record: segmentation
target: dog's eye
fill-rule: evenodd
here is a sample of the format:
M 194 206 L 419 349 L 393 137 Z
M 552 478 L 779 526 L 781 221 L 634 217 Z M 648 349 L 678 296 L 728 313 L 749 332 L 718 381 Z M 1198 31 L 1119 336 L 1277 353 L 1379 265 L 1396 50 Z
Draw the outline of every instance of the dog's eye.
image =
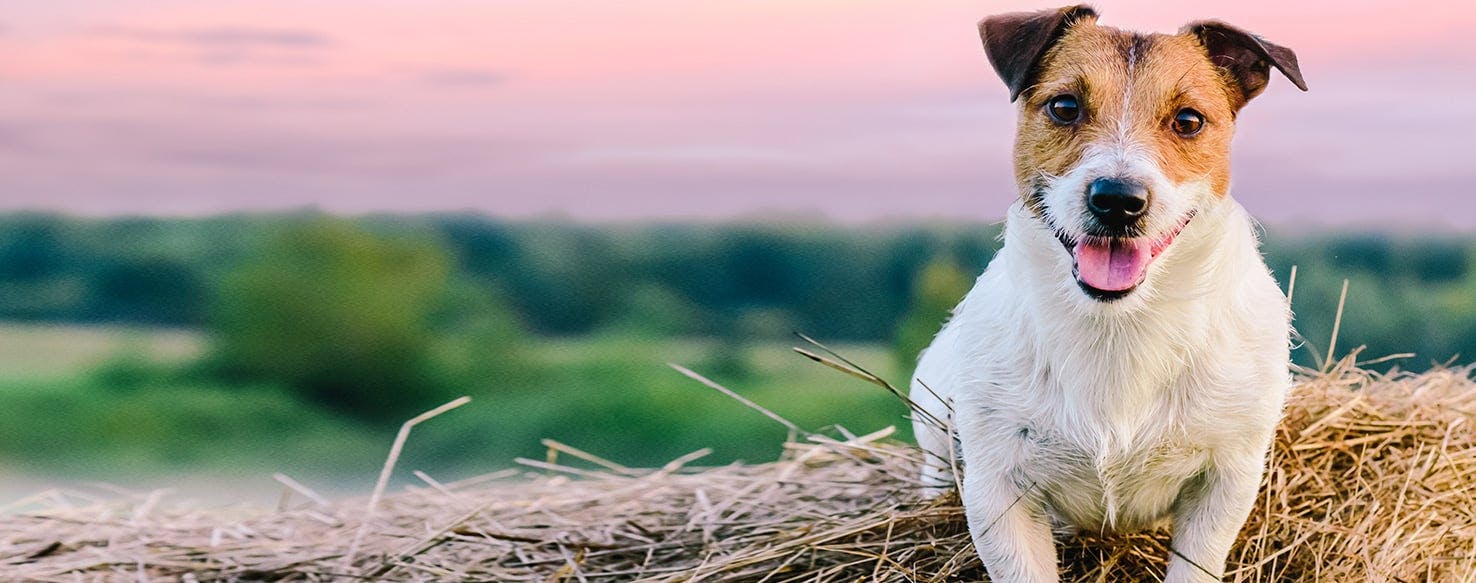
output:
M 1069 94 L 1064 94 L 1051 98 L 1046 105 L 1047 113 L 1055 122 L 1068 125 L 1076 123 L 1081 118 L 1081 109 L 1077 98 Z
M 1188 138 L 1198 134 L 1203 128 L 1205 121 L 1203 115 L 1194 109 L 1185 108 L 1178 111 L 1175 115 L 1171 124 L 1173 131 L 1182 137 Z

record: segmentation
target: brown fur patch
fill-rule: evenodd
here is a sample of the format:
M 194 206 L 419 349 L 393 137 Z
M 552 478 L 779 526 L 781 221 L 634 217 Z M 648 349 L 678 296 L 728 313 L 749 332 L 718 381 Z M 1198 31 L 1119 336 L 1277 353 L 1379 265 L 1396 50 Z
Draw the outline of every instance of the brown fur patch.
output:
M 1098 25 L 1091 18 L 1074 24 L 1043 57 L 1036 83 L 1021 94 L 1015 154 L 1015 171 L 1022 198 L 1038 213 L 1038 189 L 1041 174 L 1061 176 L 1079 161 L 1090 144 L 1113 145 L 1124 139 L 1150 149 L 1169 180 L 1177 183 L 1208 178 L 1217 196 L 1225 197 L 1229 182 L 1229 153 L 1240 92 L 1211 61 L 1200 41 L 1192 35 L 1138 34 Z M 1045 111 L 1045 102 L 1065 92 L 1076 96 L 1083 107 L 1083 119 L 1072 126 L 1055 123 Z M 1207 122 L 1195 137 L 1185 138 L 1175 133 L 1170 125 L 1176 112 L 1185 107 L 1201 112 Z

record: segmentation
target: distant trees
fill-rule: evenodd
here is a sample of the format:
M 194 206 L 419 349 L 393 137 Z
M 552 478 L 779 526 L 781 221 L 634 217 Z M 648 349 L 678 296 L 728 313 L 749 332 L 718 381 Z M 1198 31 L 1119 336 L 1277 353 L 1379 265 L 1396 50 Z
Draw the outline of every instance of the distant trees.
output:
M 916 279 L 911 308 L 898 326 L 893 345 L 899 371 L 911 374 L 920 352 L 929 345 L 934 337 L 950 316 L 954 307 L 972 287 L 973 278 L 949 258 L 938 258 L 927 264 Z
M 221 282 L 212 323 L 216 344 L 215 363 L 228 375 L 279 382 L 297 388 L 313 400 L 341 410 L 377 417 L 403 413 L 407 404 L 425 404 L 442 396 L 430 383 L 430 317 L 449 284 L 449 267 L 445 253 L 422 241 L 381 237 L 345 221 L 323 218 L 284 227 L 278 236 Z
M 224 298 L 257 293 L 256 308 L 301 311 L 285 320 L 302 326 L 322 324 L 312 318 L 351 318 L 328 297 L 373 312 L 397 311 L 408 321 L 379 316 L 340 328 L 364 334 L 396 334 L 409 348 L 369 363 L 406 370 L 421 350 L 443 360 L 429 367 L 442 385 L 469 386 L 488 378 L 448 364 L 500 356 L 498 383 L 511 373 L 517 343 L 493 343 L 511 328 L 552 336 L 626 332 L 649 336 L 702 336 L 737 343 L 744 337 L 785 335 L 794 329 L 827 341 L 891 343 L 908 366 L 962 291 L 940 292 L 938 262 L 950 261 L 971 280 L 997 249 L 997 225 L 838 226 L 817 222 L 753 221 L 729 224 L 590 225 L 563 221 L 516 222 L 472 215 L 378 216 L 341 220 L 315 213 L 179 218 L 80 219 L 36 214 L 0 215 L 0 320 L 213 327 L 228 321 L 244 330 L 250 319 L 224 320 Z M 1299 265 L 1295 324 L 1319 351 L 1326 348 L 1342 278 L 1353 280 L 1339 346 L 1369 345 L 1369 355 L 1414 351 L 1421 356 L 1404 364 L 1416 368 L 1460 354 L 1476 359 L 1476 305 L 1469 299 L 1476 288 L 1476 245 L 1470 237 L 1446 234 L 1329 233 L 1279 237 L 1273 228 L 1265 249 L 1273 271 L 1285 284 L 1291 265 Z M 273 294 L 251 286 L 284 287 L 290 282 L 306 286 L 279 297 L 325 302 L 319 309 L 270 300 Z M 1296 357 L 1310 364 L 1313 351 L 1299 348 Z M 318 285 L 308 274 L 338 283 Z M 286 373 L 272 376 L 306 382 Z M 347 352 L 353 343 L 337 338 Z
M 379 234 L 351 221 L 321 217 L 299 221 L 287 226 L 221 281 L 211 322 L 215 343 L 214 366 L 226 376 L 285 384 L 327 407 L 373 419 L 394 419 L 449 398 L 456 389 L 448 382 L 488 361 L 466 356 L 464 345 L 441 351 L 438 341 L 448 328 L 472 335 L 490 350 L 512 341 L 518 332 L 516 323 L 480 289 L 454 285 L 449 255 L 430 238 Z
M 58 218 L 32 215 L 22 215 L 0 226 L 3 237 L 0 241 L 0 299 L 9 318 L 25 320 L 44 320 L 63 316 L 78 303 L 85 291 L 74 278 L 68 278 L 67 268 L 76 261 L 65 241 L 64 222 Z
M 201 274 L 191 263 L 179 259 L 155 256 L 130 258 L 105 262 L 93 273 L 93 284 L 91 288 L 94 309 L 107 309 L 94 315 L 99 321 L 119 321 L 162 326 L 186 326 L 197 322 L 203 317 L 207 290 Z
M 55 216 L 23 213 L 0 216 L 0 319 L 29 321 L 138 324 L 158 326 L 198 326 L 203 320 L 208 281 L 222 256 L 235 257 L 243 239 L 226 235 L 213 228 L 215 219 L 193 221 L 133 218 L 89 221 Z M 237 226 L 260 232 L 255 219 L 235 218 Z

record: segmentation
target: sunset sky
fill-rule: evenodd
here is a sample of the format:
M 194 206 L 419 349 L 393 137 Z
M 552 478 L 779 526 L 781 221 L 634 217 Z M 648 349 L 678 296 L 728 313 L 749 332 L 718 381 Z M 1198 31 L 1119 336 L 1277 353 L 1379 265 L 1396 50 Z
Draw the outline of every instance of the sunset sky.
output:
M 554 214 L 594 220 L 724 218 L 780 212 L 852 221 L 998 218 L 1013 195 L 1008 159 L 1015 112 L 984 56 L 973 24 L 987 14 L 1056 4 L 938 0 L 465 0 L 254 0 L 248 3 L 189 0 L 11 1 L 0 15 L 0 207 L 94 214 L 128 213 L 187 215 L 314 206 L 340 212 L 474 210 L 514 217 Z M 1280 76 L 1239 118 L 1234 195 L 1268 223 L 1476 226 L 1476 10 L 1464 3 L 1225 1 L 1096 3 L 1105 24 L 1166 32 L 1198 18 L 1221 18 L 1297 50 L 1311 93 L 1300 93 Z

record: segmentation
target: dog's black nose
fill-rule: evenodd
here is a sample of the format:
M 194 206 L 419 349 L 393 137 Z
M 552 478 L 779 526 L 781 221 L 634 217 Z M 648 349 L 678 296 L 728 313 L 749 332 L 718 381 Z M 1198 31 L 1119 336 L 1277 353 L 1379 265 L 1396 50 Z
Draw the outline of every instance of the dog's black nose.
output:
M 1102 225 L 1117 228 L 1126 227 L 1134 223 L 1146 212 L 1149 202 L 1149 195 L 1147 190 L 1142 184 L 1135 181 L 1112 178 L 1100 178 L 1091 182 L 1087 190 L 1087 208 Z

